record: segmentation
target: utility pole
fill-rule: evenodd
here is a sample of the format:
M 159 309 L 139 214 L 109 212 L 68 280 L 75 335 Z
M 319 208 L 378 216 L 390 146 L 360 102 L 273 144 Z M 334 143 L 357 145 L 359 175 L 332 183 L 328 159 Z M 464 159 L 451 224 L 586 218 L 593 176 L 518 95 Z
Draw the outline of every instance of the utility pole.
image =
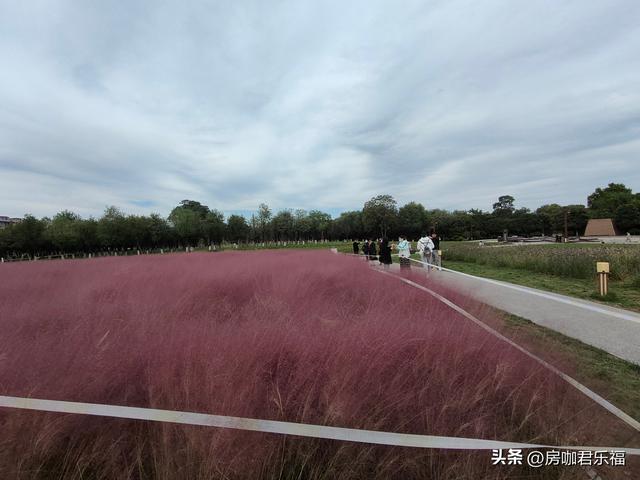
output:
M 567 242 L 568 240 L 568 217 L 569 213 L 567 209 L 565 209 L 564 212 L 564 241 Z

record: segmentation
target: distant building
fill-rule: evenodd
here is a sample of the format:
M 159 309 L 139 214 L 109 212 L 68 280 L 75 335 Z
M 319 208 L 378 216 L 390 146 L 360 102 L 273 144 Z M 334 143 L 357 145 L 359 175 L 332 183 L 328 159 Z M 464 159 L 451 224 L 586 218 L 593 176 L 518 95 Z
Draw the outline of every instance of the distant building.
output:
M 19 218 L 13 218 L 6 216 L 0 216 L 0 229 L 4 228 L 15 223 L 17 223 L 21 221 L 21 219 Z
M 612 219 L 610 218 L 605 218 L 603 219 L 589 219 L 586 227 L 584 236 L 593 236 L 597 237 L 606 236 L 614 236 L 618 235 L 617 229 L 616 229 Z

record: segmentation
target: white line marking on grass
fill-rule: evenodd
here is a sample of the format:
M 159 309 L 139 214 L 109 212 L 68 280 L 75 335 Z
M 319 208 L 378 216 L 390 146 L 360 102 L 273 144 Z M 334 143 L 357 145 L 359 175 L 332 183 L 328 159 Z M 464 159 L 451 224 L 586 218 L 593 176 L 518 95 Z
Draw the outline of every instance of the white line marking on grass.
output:
M 571 385 L 634 429 L 640 433 L 640 423 L 632 417 L 587 387 L 558 369 L 544 360 L 517 344 L 451 301 L 434 291 L 424 286 L 410 280 L 382 270 L 374 269 L 380 273 L 394 277 L 405 283 L 428 293 L 479 326 L 531 358 L 562 378 Z
M 553 446 L 459 437 L 436 436 L 398 433 L 356 429 L 278 421 L 206 414 L 201 413 L 99 404 L 4 396 L 0 396 L 0 407 L 63 413 L 91 415 L 98 416 L 224 428 L 316 438 L 394 446 L 425 448 L 468 450 L 506 449 L 511 448 L 546 448 L 560 450 L 623 451 L 630 455 L 640 455 L 640 448 L 575 446 Z

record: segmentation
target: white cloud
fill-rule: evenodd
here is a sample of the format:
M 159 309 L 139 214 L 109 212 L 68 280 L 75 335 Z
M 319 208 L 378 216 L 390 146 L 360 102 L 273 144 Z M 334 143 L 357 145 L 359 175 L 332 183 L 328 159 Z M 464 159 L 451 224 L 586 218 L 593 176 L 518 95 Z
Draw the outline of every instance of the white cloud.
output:
M 130 2 L 125 6 L 68 2 L 13 3 L 0 7 L 0 168 L 0 213 L 50 215 L 65 207 L 83 214 L 99 214 L 106 204 L 116 204 L 131 212 L 157 210 L 166 214 L 178 201 L 190 197 L 222 210 L 250 210 L 263 201 L 277 208 L 354 209 L 376 193 L 391 193 L 402 203 L 416 199 L 431 208 L 488 208 L 499 194 L 513 194 L 521 205 L 534 207 L 546 202 L 581 203 L 594 188 L 616 180 L 640 190 L 637 137 L 640 132 L 640 26 L 637 22 L 640 4 L 632 0 L 609 1 L 523 2 L 457 0 L 432 2 L 235 2 Z

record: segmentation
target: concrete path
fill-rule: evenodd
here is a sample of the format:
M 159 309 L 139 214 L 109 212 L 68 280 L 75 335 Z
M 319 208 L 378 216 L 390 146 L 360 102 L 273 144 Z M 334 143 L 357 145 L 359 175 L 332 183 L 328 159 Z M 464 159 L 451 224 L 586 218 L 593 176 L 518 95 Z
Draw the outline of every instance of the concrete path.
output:
M 431 279 L 439 281 L 448 286 L 464 292 L 484 303 L 526 319 L 606 351 L 618 357 L 640 365 L 640 315 L 629 311 L 579 299 L 531 288 L 450 271 L 432 271 L 429 275 Z M 411 266 L 415 270 L 423 270 L 420 266 Z

